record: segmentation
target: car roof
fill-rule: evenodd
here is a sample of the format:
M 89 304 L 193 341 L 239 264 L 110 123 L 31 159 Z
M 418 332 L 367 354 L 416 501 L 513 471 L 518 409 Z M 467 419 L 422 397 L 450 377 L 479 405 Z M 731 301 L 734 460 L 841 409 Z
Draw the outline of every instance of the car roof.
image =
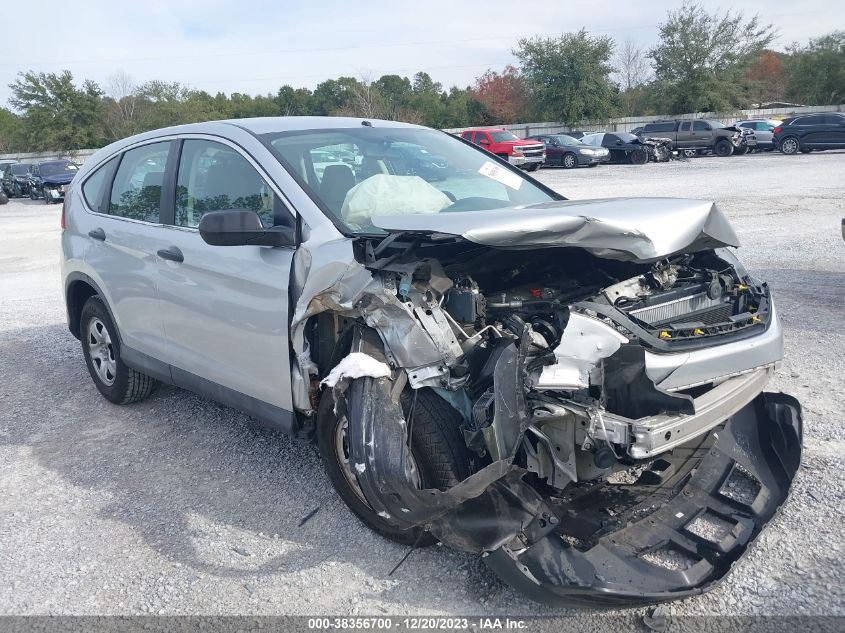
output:
M 74 162 L 68 159 L 53 159 L 51 160 L 41 161 L 37 163 L 40 166 L 52 164 L 66 164 Z

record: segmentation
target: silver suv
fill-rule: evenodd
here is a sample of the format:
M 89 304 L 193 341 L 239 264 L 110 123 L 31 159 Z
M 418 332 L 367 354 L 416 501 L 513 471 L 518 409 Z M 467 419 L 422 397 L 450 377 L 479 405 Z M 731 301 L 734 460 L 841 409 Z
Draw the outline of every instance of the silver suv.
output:
M 441 542 L 479 554 L 510 585 L 549 604 L 618 606 L 678 598 L 700 592 L 720 580 L 784 502 L 801 456 L 801 406 L 790 396 L 762 392 L 782 352 L 782 331 L 768 287 L 751 276 L 732 254 L 738 240 L 723 214 L 711 202 L 660 198 L 568 201 L 518 169 L 463 140 L 426 128 L 386 121 L 298 117 L 209 122 L 149 132 L 109 145 L 84 163 L 65 200 L 62 219 L 63 278 L 70 332 L 78 338 L 95 387 L 111 402 L 125 405 L 148 397 L 158 381 L 175 384 L 242 410 L 278 429 L 317 443 L 333 486 L 355 514 L 379 533 L 405 544 Z

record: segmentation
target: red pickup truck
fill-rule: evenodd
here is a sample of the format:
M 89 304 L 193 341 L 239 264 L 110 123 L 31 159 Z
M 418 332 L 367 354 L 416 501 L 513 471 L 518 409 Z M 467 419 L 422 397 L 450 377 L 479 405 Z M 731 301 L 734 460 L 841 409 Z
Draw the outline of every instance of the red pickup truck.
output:
M 514 165 L 529 171 L 536 171 L 545 160 L 545 144 L 521 139 L 511 132 L 501 128 L 491 129 L 473 129 L 462 132 L 461 137 L 478 145 L 490 152 L 499 156 Z

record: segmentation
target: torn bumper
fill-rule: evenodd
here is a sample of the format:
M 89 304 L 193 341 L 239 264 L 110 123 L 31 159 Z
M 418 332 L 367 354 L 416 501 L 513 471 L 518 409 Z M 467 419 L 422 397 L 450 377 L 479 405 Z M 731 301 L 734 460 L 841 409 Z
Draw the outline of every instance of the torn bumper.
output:
M 782 394 L 763 393 L 727 421 L 724 427 L 656 462 L 633 485 L 598 485 L 583 494 L 552 504 L 559 522 L 556 528 L 537 540 L 520 546 L 510 543 L 488 554 L 486 562 L 504 581 L 539 602 L 561 606 L 617 607 L 674 600 L 706 591 L 722 580 L 784 503 L 800 463 L 802 431 L 801 408 L 795 398 Z M 601 512 L 612 507 L 614 516 Z
M 369 388 L 357 380 L 350 389 L 350 406 L 337 402 L 349 418 L 350 448 L 359 469 L 361 487 L 375 510 L 389 521 L 403 527 L 423 525 L 447 545 L 484 554 L 488 565 L 507 583 L 537 601 L 551 605 L 615 607 L 673 600 L 705 591 L 722 579 L 785 501 L 800 462 L 802 432 L 801 409 L 794 397 L 763 392 L 718 426 L 652 461 L 632 484 L 602 482 L 567 488 L 563 494 L 533 483 L 532 475 L 512 462 L 513 452 L 506 454 L 447 491 L 415 489 L 407 483 L 404 421 L 388 379 L 370 379 Z

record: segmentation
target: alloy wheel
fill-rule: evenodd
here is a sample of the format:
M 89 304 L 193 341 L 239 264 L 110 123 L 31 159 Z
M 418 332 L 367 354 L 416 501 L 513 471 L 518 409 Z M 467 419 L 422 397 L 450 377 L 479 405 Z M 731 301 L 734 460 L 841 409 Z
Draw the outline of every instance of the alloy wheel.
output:
M 787 138 L 782 142 L 781 147 L 783 153 L 788 154 L 793 154 L 797 152 L 799 147 L 797 139 L 792 138 Z
M 97 318 L 91 318 L 87 330 L 87 342 L 90 359 L 98 377 L 105 385 L 110 386 L 114 383 L 117 369 L 113 346 L 108 330 L 103 322 Z
M 576 157 L 571 154 L 565 154 L 563 161 L 563 166 L 568 169 L 575 167 L 576 163 Z

